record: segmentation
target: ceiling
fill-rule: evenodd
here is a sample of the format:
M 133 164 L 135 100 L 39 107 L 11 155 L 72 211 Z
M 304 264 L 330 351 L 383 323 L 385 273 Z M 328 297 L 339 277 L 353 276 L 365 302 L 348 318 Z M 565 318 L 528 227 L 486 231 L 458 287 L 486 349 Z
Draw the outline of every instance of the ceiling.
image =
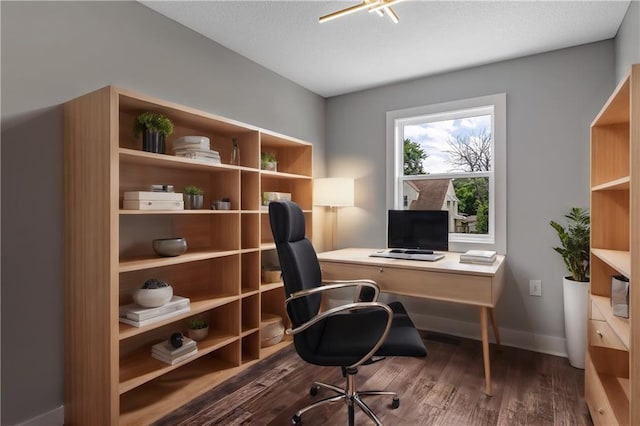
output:
M 318 23 L 318 17 L 355 4 L 360 1 L 308 1 L 140 1 L 146 6 L 324 97 L 329 97 L 396 82 L 612 38 L 616 35 L 630 2 L 624 1 L 405 1 L 392 6 L 401 20 L 399 24 L 364 10 L 322 24 Z

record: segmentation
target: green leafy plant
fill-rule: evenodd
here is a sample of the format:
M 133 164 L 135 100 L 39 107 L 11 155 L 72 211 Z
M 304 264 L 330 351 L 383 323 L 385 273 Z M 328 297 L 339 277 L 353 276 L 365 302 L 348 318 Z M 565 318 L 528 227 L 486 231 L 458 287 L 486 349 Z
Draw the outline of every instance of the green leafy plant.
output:
M 270 152 L 261 152 L 261 168 L 263 169 L 267 168 L 267 164 L 270 163 L 275 163 L 276 161 L 276 157 L 274 153 Z
M 157 289 L 170 286 L 169 285 L 169 284 L 161 280 L 154 278 L 148 280 L 143 284 L 142 288 L 145 289 Z
M 170 119 L 158 113 L 148 112 L 144 112 L 137 117 L 134 123 L 134 133 L 137 138 L 142 132 L 146 130 L 159 133 L 165 136 L 170 135 L 173 131 L 174 126 Z
M 561 255 L 568 270 L 571 275 L 571 279 L 575 281 L 584 282 L 589 281 L 590 227 L 590 217 L 587 209 L 574 207 L 565 217 L 568 223 L 566 228 L 554 221 L 550 221 L 550 224 L 557 233 L 562 247 L 554 247 L 554 250 Z
M 186 187 L 185 186 L 184 192 L 189 195 L 201 195 L 203 194 L 203 190 L 194 185 L 190 185 Z
M 205 319 L 201 318 L 194 318 L 189 321 L 189 328 L 192 329 L 203 329 L 208 327 L 208 323 Z

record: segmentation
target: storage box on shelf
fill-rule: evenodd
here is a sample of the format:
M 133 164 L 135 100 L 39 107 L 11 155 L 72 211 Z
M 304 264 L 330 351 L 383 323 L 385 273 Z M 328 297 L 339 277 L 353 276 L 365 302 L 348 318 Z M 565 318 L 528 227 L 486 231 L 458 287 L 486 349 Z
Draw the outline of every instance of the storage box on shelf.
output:
M 640 178 L 640 65 L 634 65 L 628 76 L 622 81 L 591 125 L 591 303 L 588 328 L 589 343 L 585 372 L 585 396 L 594 424 L 640 424 L 640 405 L 630 403 L 640 397 L 640 318 L 640 292 L 632 290 L 639 284 L 632 279 L 640 274 L 640 191 L 631 190 Z M 611 304 L 611 286 L 612 276 L 623 275 L 630 280 L 629 319 L 615 316 Z
M 267 173 L 271 187 L 293 188 L 311 217 L 311 145 L 221 117 L 113 87 L 108 87 L 65 103 L 65 348 L 65 424 L 139 424 L 151 422 L 289 343 L 284 342 L 264 352 L 260 348 L 260 319 L 263 311 L 283 313 L 283 291 L 264 292 L 260 285 L 261 244 L 266 231 L 260 199 L 265 180 L 259 167 L 262 140 L 281 157 L 280 172 Z M 190 299 L 190 311 L 137 327 L 118 322 L 120 306 L 132 303 L 132 293 L 151 277 L 170 283 L 175 295 Z M 179 193 L 189 184 L 204 189 L 204 208 L 200 210 L 123 210 L 124 192 L 149 191 L 154 184 L 170 184 Z M 206 318 L 211 326 L 207 337 L 198 343 L 197 353 L 172 365 L 152 358 L 151 347 L 176 332 L 186 332 L 188 319 L 196 316 Z M 167 154 L 144 153 L 133 135 L 133 120 L 144 111 L 159 112 L 173 120 L 175 131 L 167 140 Z M 212 164 L 170 155 L 175 138 L 193 135 L 209 137 L 211 149 L 219 152 L 223 164 Z M 187 242 L 187 253 L 172 257 L 160 257 L 152 250 L 152 239 L 182 236 Z M 210 210 L 212 200 L 230 199 L 231 210 Z M 234 138 L 241 153 L 239 165 L 230 164 Z

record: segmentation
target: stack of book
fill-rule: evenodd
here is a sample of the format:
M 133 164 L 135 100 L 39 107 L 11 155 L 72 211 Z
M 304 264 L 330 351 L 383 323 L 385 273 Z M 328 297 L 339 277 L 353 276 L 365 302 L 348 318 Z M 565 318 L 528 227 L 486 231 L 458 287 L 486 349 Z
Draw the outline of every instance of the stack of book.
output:
M 168 364 L 173 365 L 178 363 L 196 354 L 198 350 L 195 341 L 185 336 L 183 339 L 183 343 L 181 347 L 176 348 L 170 344 L 170 342 L 165 340 L 152 346 L 151 354 L 153 358 L 157 359 Z
M 190 311 L 190 299 L 178 296 L 173 296 L 171 300 L 162 306 L 153 308 L 145 308 L 135 304 L 124 305 L 119 308 L 119 321 L 137 327 L 141 327 L 147 325 L 169 318 L 185 313 Z
M 494 263 L 496 259 L 496 251 L 480 250 L 470 250 L 460 255 L 460 263 L 490 264 Z
M 132 210 L 184 210 L 183 193 L 147 191 L 132 191 L 130 192 L 124 192 L 123 209 Z
M 174 155 L 179 157 L 192 159 L 202 161 L 213 164 L 220 164 L 221 162 L 219 152 L 210 149 L 210 142 L 209 138 L 201 136 L 184 136 L 173 141 L 173 147 Z

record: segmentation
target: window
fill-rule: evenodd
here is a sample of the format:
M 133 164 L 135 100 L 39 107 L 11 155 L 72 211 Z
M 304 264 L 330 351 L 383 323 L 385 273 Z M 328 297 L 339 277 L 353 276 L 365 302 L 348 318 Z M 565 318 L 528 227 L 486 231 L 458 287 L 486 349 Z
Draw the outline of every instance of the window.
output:
M 389 112 L 387 114 L 387 165 L 388 185 L 387 204 L 390 209 L 449 210 L 449 242 L 451 251 L 463 251 L 473 248 L 493 249 L 501 253 L 506 253 L 506 94 L 495 95 Z

